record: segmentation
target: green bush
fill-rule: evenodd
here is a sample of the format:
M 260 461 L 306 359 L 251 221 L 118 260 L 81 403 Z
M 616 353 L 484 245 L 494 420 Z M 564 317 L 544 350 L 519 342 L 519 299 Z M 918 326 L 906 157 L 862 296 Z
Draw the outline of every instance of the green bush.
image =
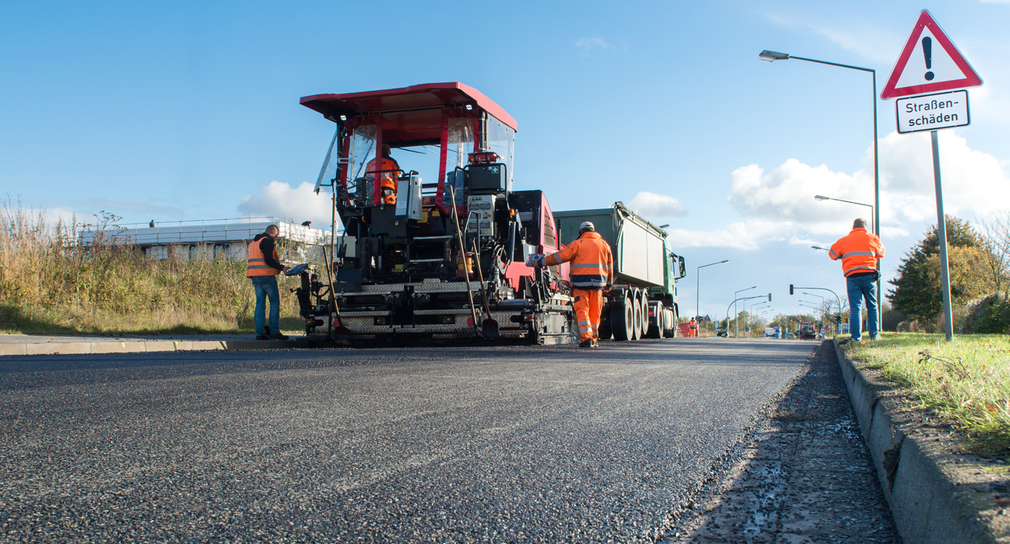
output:
M 971 334 L 1001 334 L 1010 333 L 1010 301 L 1006 293 L 993 293 L 970 303 L 965 308 L 965 315 L 963 324 L 960 329 L 962 333 Z

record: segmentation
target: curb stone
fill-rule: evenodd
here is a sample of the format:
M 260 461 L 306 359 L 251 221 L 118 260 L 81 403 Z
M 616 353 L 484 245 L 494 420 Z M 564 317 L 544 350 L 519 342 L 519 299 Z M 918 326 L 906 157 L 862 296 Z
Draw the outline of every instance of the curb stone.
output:
M 903 406 L 893 387 L 868 379 L 844 353 L 838 343 L 834 341 L 836 353 L 851 403 L 875 466 L 880 484 L 900 534 L 906 543 L 1010 543 L 1010 477 L 988 470 L 981 458 L 956 451 L 951 445 L 950 431 L 936 426 L 916 425 L 914 414 Z

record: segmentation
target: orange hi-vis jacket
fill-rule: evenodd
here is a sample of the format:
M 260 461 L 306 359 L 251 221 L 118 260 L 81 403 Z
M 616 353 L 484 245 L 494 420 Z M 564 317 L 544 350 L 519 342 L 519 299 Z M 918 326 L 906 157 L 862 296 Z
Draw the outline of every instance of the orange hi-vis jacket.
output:
M 609 244 L 596 232 L 590 231 L 584 233 L 577 239 L 560 251 L 544 258 L 544 264 L 550 266 L 559 265 L 563 262 L 570 262 L 570 275 L 572 287 L 578 289 L 602 289 L 613 284 L 613 259 Z
M 281 271 L 267 264 L 259 244 L 263 240 L 261 238 L 251 242 L 248 251 L 248 256 L 246 277 L 264 276 L 279 275 Z M 275 246 L 273 253 L 273 259 L 279 261 L 279 256 Z
M 366 179 L 374 179 L 377 172 L 379 176 L 383 203 L 388 204 L 396 204 L 397 180 L 402 172 L 394 159 L 382 157 L 379 168 L 375 168 L 375 159 L 371 159 L 366 166 Z
M 832 260 L 842 260 L 842 267 L 844 275 L 848 277 L 854 274 L 872 272 L 876 270 L 877 260 L 883 257 L 885 253 L 885 249 L 878 236 L 868 232 L 863 228 L 854 228 L 848 235 L 838 240 L 830 247 L 829 256 Z

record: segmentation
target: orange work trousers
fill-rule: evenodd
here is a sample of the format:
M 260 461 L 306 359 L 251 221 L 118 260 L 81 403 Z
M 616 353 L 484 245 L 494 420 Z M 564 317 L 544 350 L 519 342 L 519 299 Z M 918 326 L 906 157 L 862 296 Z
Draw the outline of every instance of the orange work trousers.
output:
M 598 330 L 600 322 L 600 318 L 603 305 L 603 292 L 599 289 L 574 289 L 573 294 L 575 298 L 574 303 L 574 307 L 581 340 L 585 341 L 599 338 Z

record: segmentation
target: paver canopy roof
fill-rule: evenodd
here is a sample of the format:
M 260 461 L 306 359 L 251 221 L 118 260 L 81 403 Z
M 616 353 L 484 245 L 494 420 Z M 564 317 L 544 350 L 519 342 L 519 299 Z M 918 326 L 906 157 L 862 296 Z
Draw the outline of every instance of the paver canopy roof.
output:
M 394 138 L 401 141 L 436 140 L 440 137 L 441 125 L 441 108 L 448 106 L 471 106 L 485 111 L 515 130 L 517 126 L 515 120 L 497 104 L 475 89 L 459 82 L 419 84 L 403 88 L 341 94 L 324 94 L 302 97 L 301 104 L 334 120 L 343 115 L 349 117 L 371 113 L 382 113 L 384 118 L 394 121 L 401 133 Z

